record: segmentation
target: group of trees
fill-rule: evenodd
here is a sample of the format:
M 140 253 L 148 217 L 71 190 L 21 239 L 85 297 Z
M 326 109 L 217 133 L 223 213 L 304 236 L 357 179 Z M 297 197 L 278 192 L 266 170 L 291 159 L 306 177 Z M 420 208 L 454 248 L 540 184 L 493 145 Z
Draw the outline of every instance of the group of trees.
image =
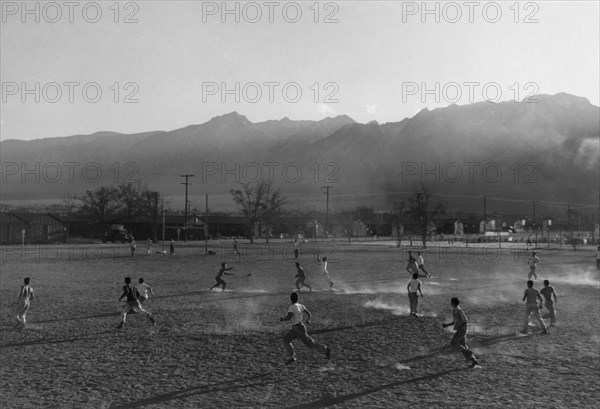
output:
M 69 208 L 74 207 L 77 200 L 81 202 L 80 212 L 89 216 L 93 222 L 107 223 L 116 220 L 125 220 L 131 223 L 142 220 L 150 222 L 153 235 L 156 239 L 160 215 L 159 203 L 162 199 L 160 193 L 138 185 L 124 183 L 116 187 L 100 187 L 95 190 L 88 190 L 82 197 L 68 196 L 64 201 Z M 250 241 L 254 242 L 254 233 L 256 224 L 261 222 L 267 233 L 266 241 L 269 242 L 270 232 L 285 211 L 286 199 L 278 188 L 274 189 L 272 181 L 260 181 L 253 183 L 242 183 L 239 189 L 230 189 L 232 198 L 247 221 L 250 234 Z M 404 202 L 396 203 L 393 208 L 394 222 L 399 240 L 406 224 L 415 226 L 425 247 L 426 238 L 435 231 L 434 219 L 445 213 L 442 204 L 433 205 L 431 200 L 432 194 L 423 186 L 420 190 L 415 192 Z M 373 208 L 361 206 L 354 211 L 346 212 L 349 219 L 369 219 L 374 217 Z
M 426 240 L 428 235 L 432 234 L 436 231 L 436 227 L 433 221 L 439 216 L 445 214 L 445 209 L 441 203 L 434 205 L 431 201 L 432 194 L 427 190 L 425 186 L 422 186 L 421 191 L 414 192 L 408 199 L 408 203 L 406 215 L 408 218 L 416 223 L 421 237 L 423 248 L 426 248 Z
M 263 223 L 266 227 L 268 244 L 270 231 L 275 221 L 283 212 L 286 201 L 278 188 L 274 190 L 271 182 L 262 181 L 255 183 L 241 184 L 241 190 L 230 190 L 232 197 L 247 220 L 250 231 L 250 241 L 253 242 L 253 236 L 254 228 L 257 222 Z M 404 225 L 409 224 L 414 225 L 420 235 L 424 247 L 426 247 L 427 236 L 433 234 L 436 229 L 434 221 L 437 217 L 443 215 L 445 210 L 442 204 L 433 204 L 431 199 L 432 193 L 423 186 L 408 197 L 408 203 L 401 202 L 394 205 L 393 213 L 395 217 L 394 223 L 399 236 L 404 229 Z M 362 219 L 374 218 L 375 213 L 371 207 L 361 206 L 354 211 L 345 213 L 349 220 L 357 218 Z
M 241 189 L 231 189 L 230 192 L 235 202 L 243 215 L 247 220 L 250 233 L 250 242 L 254 242 L 254 229 L 257 222 L 261 222 L 265 225 L 267 234 L 266 241 L 269 242 L 270 232 L 278 216 L 282 214 L 286 200 L 281 194 L 280 189 L 274 189 L 271 181 L 262 181 L 252 183 L 241 183 Z
M 160 213 L 159 204 L 161 200 L 161 196 L 159 192 L 151 191 L 144 187 L 140 187 L 137 185 L 124 183 L 116 187 L 101 187 L 95 190 L 87 190 L 83 196 L 78 199 L 82 202 L 80 212 L 86 214 L 95 222 L 100 222 L 104 223 L 112 221 L 116 219 L 125 220 L 132 223 L 143 217 L 143 219 L 151 222 L 152 235 L 156 240 Z
M 413 231 L 419 234 L 425 248 L 427 236 L 434 234 L 437 228 L 434 222 L 438 217 L 445 214 L 445 209 L 443 205 L 439 203 L 435 204 L 432 201 L 432 194 L 425 186 L 421 186 L 420 190 L 414 192 L 404 201 L 394 203 L 392 207 L 392 212 L 394 229 L 397 235 L 397 240 L 400 241 L 406 227 L 411 226 Z M 358 219 L 365 220 L 372 220 L 376 219 L 374 208 L 362 205 L 353 210 L 340 213 L 344 217 L 348 219 L 350 225 L 352 220 Z M 348 227 L 349 232 L 352 227 Z
M 68 195 L 63 201 L 71 210 L 74 206 L 75 201 L 81 201 L 80 213 L 88 215 L 91 221 L 98 223 L 106 223 L 116 220 L 125 220 L 130 223 L 143 220 L 151 222 L 152 235 L 156 240 L 160 214 L 159 204 L 161 200 L 160 192 L 151 191 L 146 188 L 137 185 L 124 183 L 116 187 L 100 187 L 95 190 L 89 190 L 81 197 Z M 269 233 L 278 216 L 282 214 L 286 201 L 279 189 L 274 189 L 271 182 L 261 181 L 256 183 L 241 184 L 241 189 L 234 189 L 230 190 L 233 199 L 248 222 L 251 243 L 253 239 L 254 226 L 259 222 L 266 227 L 268 243 Z
M 405 201 L 395 202 L 392 206 L 392 212 L 394 229 L 396 233 L 398 242 L 400 242 L 406 226 L 412 226 L 413 231 L 419 234 L 424 248 L 426 248 L 426 242 L 427 236 L 434 234 L 437 228 L 434 222 L 440 216 L 445 215 L 445 207 L 440 203 L 434 204 L 432 200 L 432 194 L 425 186 L 421 186 L 421 188 L 412 193 Z M 354 213 L 355 218 L 368 219 L 374 217 L 374 212 L 372 208 L 361 206 Z

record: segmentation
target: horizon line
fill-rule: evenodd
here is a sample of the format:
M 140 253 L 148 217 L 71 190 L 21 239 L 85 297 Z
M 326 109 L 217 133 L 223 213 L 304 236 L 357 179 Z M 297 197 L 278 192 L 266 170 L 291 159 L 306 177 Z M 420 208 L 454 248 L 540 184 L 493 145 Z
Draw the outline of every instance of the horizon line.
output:
M 411 117 L 405 117 L 396 121 L 390 121 L 381 123 L 375 119 L 368 122 L 358 122 L 353 117 L 346 113 L 333 116 L 327 116 L 319 120 L 303 119 L 292 119 L 287 116 L 277 119 L 270 119 L 263 121 L 254 122 L 245 115 L 235 110 L 214 116 L 204 122 L 186 125 L 187 126 L 166 130 L 160 129 L 154 130 L 142 131 L 131 133 L 125 133 L 107 130 L 100 130 L 92 133 L 84 134 L 79 133 L 70 135 L 52 136 L 29 139 L 12 138 L 4 139 L 0 136 L 0 143 L 4 142 L 15 141 L 28 142 L 52 139 L 57 139 L 87 136 L 91 136 L 104 133 L 108 133 L 116 135 L 137 135 L 147 133 L 167 133 L 194 126 L 201 126 L 217 118 L 233 114 L 236 114 L 244 118 L 254 125 L 263 124 L 269 122 L 280 122 L 286 119 L 290 121 L 297 122 L 303 121 L 316 123 L 330 119 L 342 117 L 347 117 L 352 120 L 355 124 L 362 125 L 367 125 L 373 123 L 380 125 L 395 124 L 415 117 L 424 111 L 431 112 L 446 109 L 453 107 L 464 107 L 468 106 L 481 105 L 485 103 L 492 104 L 523 103 L 533 103 L 531 102 L 525 102 L 526 99 L 538 97 L 549 97 L 553 98 L 562 95 L 584 100 L 589 104 L 596 108 L 600 108 L 600 106 L 593 105 L 588 98 L 564 92 L 559 92 L 553 95 L 551 94 L 537 94 L 529 96 L 520 101 L 516 101 L 509 99 L 497 102 L 487 100 L 461 104 L 452 103 L 442 107 L 437 107 L 433 108 L 425 107 L 419 110 L 416 114 Z

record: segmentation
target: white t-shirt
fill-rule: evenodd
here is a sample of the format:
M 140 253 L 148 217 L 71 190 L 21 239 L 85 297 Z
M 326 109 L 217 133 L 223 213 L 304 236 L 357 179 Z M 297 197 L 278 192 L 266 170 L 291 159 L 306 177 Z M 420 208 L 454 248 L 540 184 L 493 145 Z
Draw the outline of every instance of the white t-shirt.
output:
M 328 274 L 327 267 L 327 261 L 321 261 L 320 263 L 321 271 L 322 273 L 327 275 Z
M 418 287 L 421 283 L 421 281 L 417 279 L 411 279 L 411 280 L 409 283 L 409 292 L 416 292 L 418 291 Z
M 306 309 L 304 305 L 297 303 L 290 305 L 288 312 L 293 314 L 293 316 L 291 319 L 291 324 L 294 325 L 301 323 L 303 320 L 303 314 Z
M 418 264 L 420 265 L 424 265 L 424 259 L 420 254 L 418 257 Z
M 536 267 L 539 262 L 539 258 L 536 256 L 531 256 L 529 260 L 529 266 L 532 267 Z
M 139 283 L 136 285 L 136 289 L 139 294 L 140 297 L 148 298 L 148 285 L 144 283 Z

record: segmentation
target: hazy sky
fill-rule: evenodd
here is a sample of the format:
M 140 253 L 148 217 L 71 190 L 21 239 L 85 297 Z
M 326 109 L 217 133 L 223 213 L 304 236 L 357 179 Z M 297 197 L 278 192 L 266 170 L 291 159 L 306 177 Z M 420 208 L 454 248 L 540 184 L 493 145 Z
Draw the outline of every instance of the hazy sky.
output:
M 235 110 L 254 122 L 283 118 L 316 120 L 345 113 L 360 122 L 395 122 L 424 109 L 486 100 L 520 100 L 534 93 L 553 94 L 563 92 L 585 97 L 595 105 L 599 105 L 599 1 L 474 2 L 426 2 L 403 2 L 349 1 L 327 2 L 227 2 L 225 11 L 222 2 L 164 1 L 116 2 L 40 2 L 2 1 L 1 42 L 1 139 L 29 139 L 92 133 L 105 130 L 127 133 L 174 129 L 202 122 Z

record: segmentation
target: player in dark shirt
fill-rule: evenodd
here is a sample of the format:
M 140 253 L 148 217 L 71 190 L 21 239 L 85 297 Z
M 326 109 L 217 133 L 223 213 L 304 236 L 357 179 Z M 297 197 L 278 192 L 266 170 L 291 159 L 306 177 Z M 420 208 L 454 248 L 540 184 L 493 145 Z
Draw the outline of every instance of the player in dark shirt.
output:
M 226 286 L 226 282 L 221 278 L 223 274 L 228 275 L 233 275 L 233 273 L 227 273 L 226 271 L 233 269 L 235 267 L 227 267 L 227 263 L 222 263 L 219 271 L 216 277 L 215 276 L 216 282 L 217 283 L 210 287 L 211 292 L 213 289 L 222 285 L 222 291 L 225 291 Z
M 468 320 L 465 313 L 459 306 L 460 302 L 458 298 L 455 297 L 451 299 L 451 304 L 453 308 L 453 322 L 441 324 L 444 329 L 449 326 L 453 326 L 456 331 L 451 341 L 451 345 L 455 350 L 460 351 L 467 360 L 471 360 L 471 366 L 474 367 L 478 366 L 479 364 L 473 353 L 466 344 L 466 337 L 468 326 Z
M 122 314 L 122 321 L 117 328 L 122 328 L 125 326 L 126 318 L 127 314 L 131 312 L 136 312 L 145 314 L 154 326 L 156 321 L 150 312 L 143 309 L 139 301 L 137 296 L 137 292 L 135 288 L 131 283 L 131 278 L 126 276 L 125 281 L 125 286 L 123 286 L 123 293 L 119 299 L 120 302 L 126 296 L 126 304 L 123 308 Z
M 312 288 L 307 284 L 305 282 L 306 277 L 303 269 L 300 265 L 300 263 L 296 262 L 295 265 L 296 265 L 297 273 L 295 277 L 297 278 L 295 285 L 297 289 L 297 291 L 300 291 L 300 285 L 304 286 L 302 287 L 307 287 L 312 293 Z

